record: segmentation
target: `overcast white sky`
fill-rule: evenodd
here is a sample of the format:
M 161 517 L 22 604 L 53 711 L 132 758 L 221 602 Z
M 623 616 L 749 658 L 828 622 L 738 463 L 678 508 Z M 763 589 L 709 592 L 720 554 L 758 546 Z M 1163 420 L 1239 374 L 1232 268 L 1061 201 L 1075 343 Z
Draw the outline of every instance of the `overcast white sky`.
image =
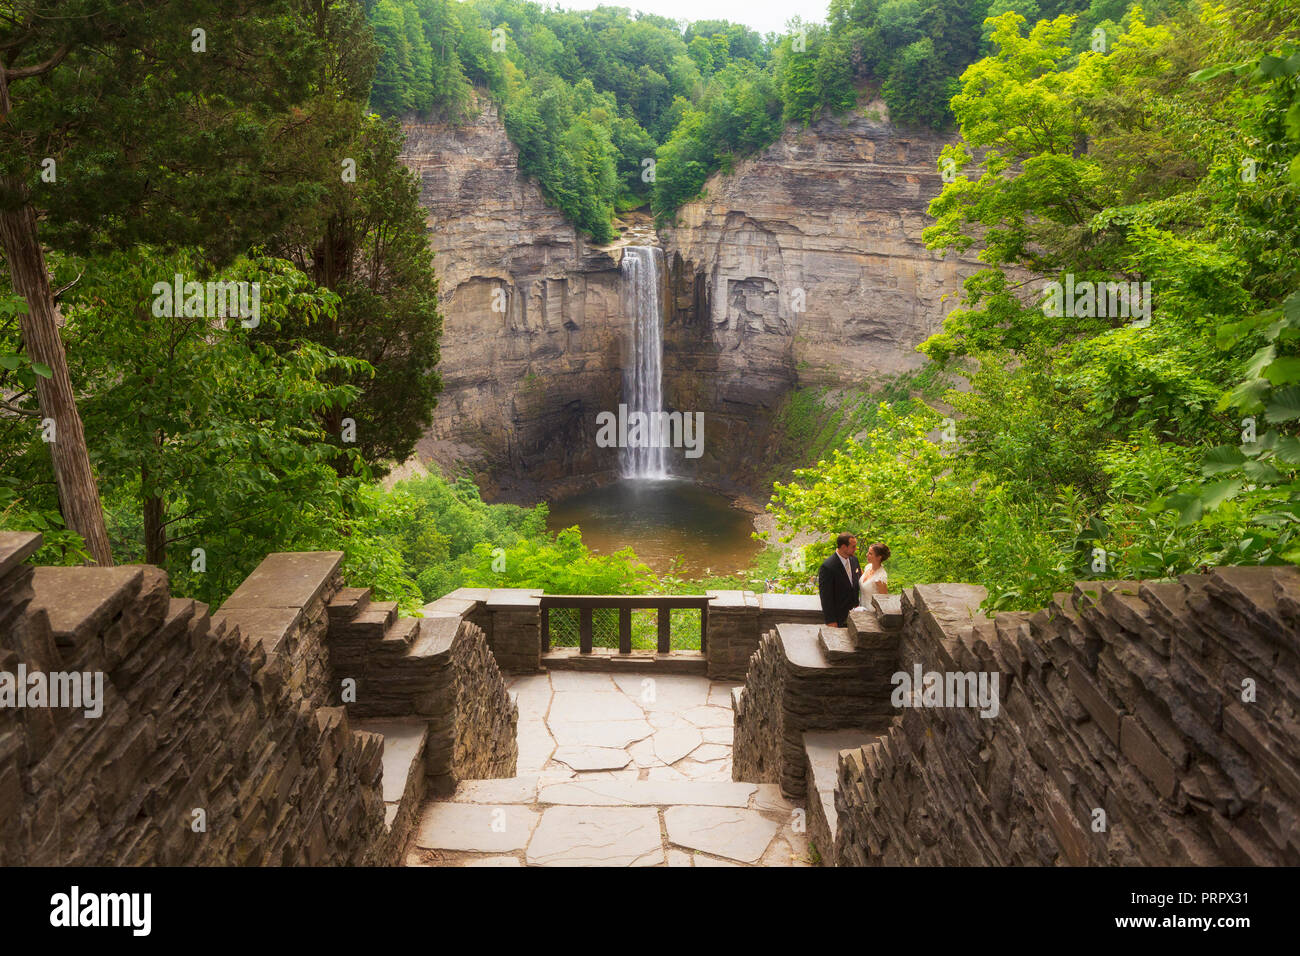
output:
M 728 0 L 540 0 L 544 5 L 576 10 L 594 9 L 602 4 L 646 12 L 674 19 L 702 20 L 709 19 L 723 19 L 749 26 L 763 34 L 770 32 L 783 32 L 786 20 L 797 15 L 808 21 L 825 21 L 829 0 Z

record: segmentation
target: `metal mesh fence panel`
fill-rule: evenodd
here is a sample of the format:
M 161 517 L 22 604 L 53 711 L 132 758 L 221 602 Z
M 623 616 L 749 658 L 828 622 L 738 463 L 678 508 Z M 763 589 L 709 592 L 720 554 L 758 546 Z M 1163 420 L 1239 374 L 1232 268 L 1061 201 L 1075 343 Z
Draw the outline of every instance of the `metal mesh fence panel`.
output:
M 677 608 L 670 611 L 670 647 L 674 650 L 700 650 L 700 610 L 693 608 Z M 580 609 L 574 608 L 552 607 L 546 610 L 549 615 L 549 638 L 551 647 L 580 647 Z M 655 650 L 658 645 L 658 611 L 654 609 L 634 609 L 631 613 L 631 645 L 633 650 Z M 594 608 L 592 612 L 592 648 L 609 648 L 617 650 L 619 645 L 619 608 Z

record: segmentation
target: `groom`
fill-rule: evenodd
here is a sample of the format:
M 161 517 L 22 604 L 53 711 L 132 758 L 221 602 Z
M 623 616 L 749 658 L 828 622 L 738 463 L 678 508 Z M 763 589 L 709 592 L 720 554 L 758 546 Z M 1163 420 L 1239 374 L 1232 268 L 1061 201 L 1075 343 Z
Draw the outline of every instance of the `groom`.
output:
M 836 539 L 836 551 L 824 561 L 820 567 L 818 577 L 819 592 L 825 623 L 830 626 L 845 627 L 848 613 L 859 604 L 860 564 L 854 556 L 857 545 L 856 536 L 842 532 Z

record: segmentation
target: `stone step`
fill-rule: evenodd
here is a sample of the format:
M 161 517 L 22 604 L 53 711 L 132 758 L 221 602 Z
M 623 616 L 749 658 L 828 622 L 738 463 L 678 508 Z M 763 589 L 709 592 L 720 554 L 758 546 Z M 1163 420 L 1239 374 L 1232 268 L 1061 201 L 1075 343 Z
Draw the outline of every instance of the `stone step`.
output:
M 397 618 L 397 602 L 388 602 L 371 602 L 357 613 L 351 620 L 332 629 L 337 634 L 353 640 L 369 640 L 378 641 L 382 640 Z
M 899 629 L 887 628 L 873 609 L 862 608 L 851 611 L 848 618 L 846 631 L 849 640 L 855 648 L 879 647 L 883 644 L 896 645 L 899 637 Z
M 708 661 L 700 651 L 676 650 L 664 655 L 652 650 L 634 650 L 629 654 L 621 654 L 614 648 L 593 648 L 592 653 L 582 654 L 577 647 L 556 647 L 541 656 L 542 667 L 547 670 L 611 672 L 647 672 L 651 674 L 680 674 L 707 675 Z
M 371 588 L 357 588 L 345 587 L 338 591 L 327 606 L 328 621 L 331 625 L 342 624 L 350 621 L 369 604 L 372 593 Z
M 892 593 L 872 595 L 872 604 L 877 620 L 887 629 L 894 629 L 901 628 L 903 624 L 903 614 L 900 594 Z
M 806 732 L 803 737 L 807 766 L 806 778 L 808 786 L 808 821 L 809 835 L 825 865 L 837 865 L 834 850 L 837 827 L 837 812 L 833 798 L 838 779 L 840 752 L 855 750 L 873 742 L 881 733 L 864 727 L 846 730 Z
M 776 633 L 788 663 L 796 670 L 817 670 L 826 669 L 831 666 L 819 642 L 821 625 L 777 624 Z
M 536 800 L 537 777 L 521 777 L 508 779 L 461 781 L 451 800 L 426 802 L 413 846 L 425 851 L 478 854 L 463 865 L 598 866 L 685 865 L 705 866 L 756 865 L 772 857 L 789 861 L 792 845 L 777 836 L 784 826 L 772 811 L 785 815 L 795 807 L 773 797 L 771 785 L 696 782 L 694 786 L 642 790 L 636 801 L 559 803 Z M 722 802 L 715 798 L 724 787 L 734 789 L 736 799 Z M 674 802 L 683 796 L 692 802 Z
M 376 646 L 377 652 L 399 655 L 405 655 L 413 645 L 419 633 L 421 620 L 416 618 L 396 618 Z
M 382 788 L 385 805 L 385 826 L 402 843 L 409 834 L 424 796 L 426 775 L 424 759 L 428 733 L 428 722 L 418 719 L 367 718 L 349 720 L 350 729 L 381 735 L 383 739 L 382 770 Z
M 848 628 L 841 628 L 827 625 L 823 625 L 819 628 L 818 639 L 818 645 L 827 659 L 832 662 L 852 659 L 858 653 L 858 647 Z

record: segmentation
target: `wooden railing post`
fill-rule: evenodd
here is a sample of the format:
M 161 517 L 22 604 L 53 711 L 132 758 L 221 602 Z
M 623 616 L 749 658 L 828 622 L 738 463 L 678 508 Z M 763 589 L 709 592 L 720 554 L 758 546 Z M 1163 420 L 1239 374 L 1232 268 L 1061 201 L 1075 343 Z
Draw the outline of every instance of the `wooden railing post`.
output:
M 580 654 L 590 654 L 593 648 L 592 631 L 592 622 L 593 610 L 591 606 L 580 608 Z
M 657 653 L 672 654 L 672 613 L 673 609 L 700 610 L 701 653 L 707 648 L 708 597 L 695 595 L 546 595 L 540 596 L 540 636 L 543 653 L 550 652 L 552 648 L 549 613 L 552 608 L 578 609 L 579 615 L 579 650 L 581 654 L 593 654 L 593 618 L 595 609 L 608 610 L 617 609 L 619 621 L 618 650 L 619 655 L 632 655 L 632 612 L 636 610 L 653 610 L 657 612 Z
M 631 608 L 627 606 L 619 607 L 619 654 L 630 654 L 632 649 L 631 644 Z

